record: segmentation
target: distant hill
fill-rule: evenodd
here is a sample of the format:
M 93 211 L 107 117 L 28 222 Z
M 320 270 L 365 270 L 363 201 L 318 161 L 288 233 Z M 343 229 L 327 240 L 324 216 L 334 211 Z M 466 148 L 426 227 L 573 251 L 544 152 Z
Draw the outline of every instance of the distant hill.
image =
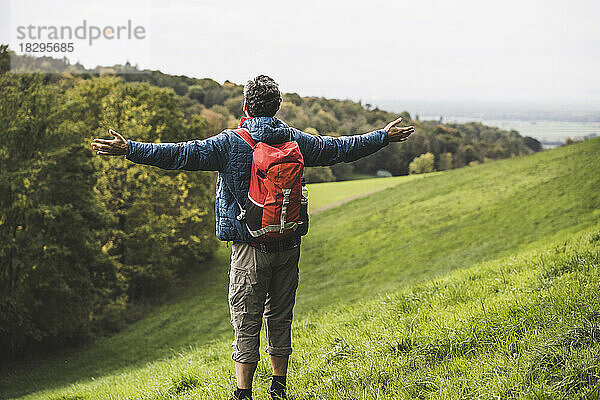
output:
M 409 173 L 409 165 L 412 160 L 428 151 L 435 155 L 435 170 L 458 168 L 473 163 L 478 163 L 541 151 L 541 145 L 536 139 L 522 137 L 517 131 L 506 131 L 477 123 L 455 124 L 443 124 L 433 121 L 421 122 L 413 118 L 406 112 L 402 112 L 405 123 L 415 125 L 417 134 L 407 143 L 390 145 L 382 152 L 354 163 L 308 170 L 307 178 L 311 182 L 352 179 L 355 175 L 374 174 L 381 169 L 396 175 L 405 175 Z M 178 97 L 180 106 L 188 120 L 199 117 L 207 121 L 206 134 L 216 134 L 222 129 L 234 127 L 242 112 L 242 86 L 228 81 L 221 84 L 211 79 L 171 75 L 152 70 L 141 70 L 129 64 L 98 67 L 86 70 L 81 64 L 71 64 L 65 59 L 19 56 L 5 50 L 5 59 L 10 53 L 13 72 L 31 72 L 48 73 L 65 77 L 77 76 L 86 79 L 111 76 L 118 76 L 126 82 L 146 82 L 154 86 L 172 89 Z M 352 135 L 382 128 L 398 115 L 365 104 L 344 100 L 329 99 L 321 97 L 302 97 L 295 93 L 285 93 L 283 106 L 277 116 L 294 127 L 314 134 L 333 135 Z M 449 161 L 441 161 L 447 154 L 451 155 Z

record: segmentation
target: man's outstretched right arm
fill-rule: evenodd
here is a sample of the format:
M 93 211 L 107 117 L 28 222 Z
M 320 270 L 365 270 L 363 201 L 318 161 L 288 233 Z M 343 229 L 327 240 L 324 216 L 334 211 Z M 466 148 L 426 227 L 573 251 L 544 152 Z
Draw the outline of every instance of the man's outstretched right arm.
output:
M 185 142 L 171 143 L 149 143 L 126 140 L 116 131 L 108 130 L 115 138 L 111 140 L 101 139 L 95 139 L 91 146 L 101 155 L 125 155 L 131 162 L 155 166 L 165 169 L 202 170 L 220 171 L 226 163 L 229 153 L 227 149 L 228 139 L 226 134 L 222 133 L 204 140 L 193 140 Z

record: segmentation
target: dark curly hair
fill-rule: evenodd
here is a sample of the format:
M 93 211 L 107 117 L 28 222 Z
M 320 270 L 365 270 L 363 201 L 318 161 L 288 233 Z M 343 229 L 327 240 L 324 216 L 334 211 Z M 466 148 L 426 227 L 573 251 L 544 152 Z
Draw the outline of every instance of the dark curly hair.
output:
M 264 116 L 269 117 L 273 117 L 279 109 L 282 99 L 279 91 L 278 84 L 271 78 L 265 75 L 260 75 L 251 80 L 250 79 L 244 88 L 244 97 L 246 104 L 246 108 L 249 116 L 254 117 Z

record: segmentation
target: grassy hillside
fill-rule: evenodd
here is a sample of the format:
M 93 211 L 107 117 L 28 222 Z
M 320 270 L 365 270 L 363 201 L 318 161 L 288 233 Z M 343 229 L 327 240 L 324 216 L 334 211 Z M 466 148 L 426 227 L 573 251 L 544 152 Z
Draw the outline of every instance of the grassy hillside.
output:
M 417 179 L 421 178 L 425 175 L 412 175 L 410 176 L 404 176 L 381 178 L 374 178 L 336 182 L 316 183 L 308 185 L 310 201 L 309 204 L 309 213 L 320 212 L 325 210 L 342 204 L 348 201 L 371 194 L 390 187 Z
M 420 398 L 434 399 L 495 398 L 580 398 L 597 399 L 600 394 L 600 286 L 600 226 L 579 234 L 573 234 L 539 249 L 481 264 L 365 303 L 333 307 L 323 313 L 308 315 L 296 323 L 294 338 L 296 350 L 290 366 L 290 387 L 295 399 Z M 233 381 L 228 342 L 221 341 L 212 345 L 196 347 L 169 359 L 155 362 L 145 367 L 75 385 L 31 398 L 70 399 L 116 399 L 125 398 L 148 399 L 227 399 Z M 267 360 L 263 358 L 259 365 L 255 398 L 264 399 L 269 377 Z
M 305 317 L 296 324 L 295 345 L 297 349 L 291 365 L 290 378 L 295 399 L 449 399 L 482 398 L 487 399 L 600 398 L 600 225 L 579 234 L 570 234 L 545 246 L 490 262 L 482 263 L 365 303 L 334 307 L 326 312 Z M 171 380 L 147 398 L 169 398 L 180 390 L 182 398 L 225 398 L 228 389 L 226 384 L 215 385 L 216 377 L 227 378 L 227 346 L 212 346 L 210 356 L 196 351 L 179 361 L 155 366 Z M 264 397 L 268 382 L 268 361 L 262 360 L 258 392 Z
M 465 268 L 478 262 L 494 259 L 579 230 L 591 225 L 600 218 L 600 174 L 595 173 L 600 167 L 600 139 L 526 157 L 504 160 L 458 170 L 446 171 L 389 188 L 329 210 L 315 216 L 310 233 L 303 246 L 299 310 L 317 309 L 335 300 L 344 302 L 357 301 L 413 283 L 438 276 L 457 268 Z
M 304 240 L 295 328 L 295 348 L 290 380 L 297 398 L 361 398 L 376 398 L 377 389 L 383 399 L 394 393 L 410 398 L 418 392 L 436 399 L 458 385 L 472 397 L 489 397 L 482 382 L 497 379 L 489 392 L 499 393 L 504 385 L 535 383 L 541 394 L 559 376 L 544 364 L 549 374 L 536 372 L 534 356 L 545 342 L 553 352 L 563 335 L 581 336 L 584 343 L 596 343 L 593 315 L 600 315 L 594 297 L 598 244 L 593 232 L 581 239 L 569 239 L 573 234 L 596 225 L 600 214 L 599 139 L 539 154 L 435 174 L 400 184 L 317 214 L 311 220 L 311 235 Z M 65 356 L 4 368 L 0 378 L 0 398 L 30 394 L 29 398 L 150 398 L 224 398 L 231 386 L 233 371 L 229 356 L 230 331 L 226 304 L 228 249 L 224 246 L 209 274 L 194 279 L 169 303 L 123 332 Z M 563 347 L 557 350 L 575 376 L 589 376 L 575 368 L 582 359 L 593 369 L 596 347 L 583 345 L 581 352 L 567 354 Z M 519 358 L 505 356 L 506 335 L 513 335 Z M 266 364 L 261 361 L 258 379 L 266 381 L 268 373 Z M 564 254 L 547 245 L 566 243 Z M 482 365 L 472 377 L 467 366 Z M 546 271 L 558 271 L 539 285 Z M 549 308 L 537 316 L 524 311 Z M 454 269 L 464 270 L 441 278 Z M 523 327 L 510 327 L 522 320 Z M 522 370 L 530 364 L 532 373 Z M 512 310 L 524 305 L 523 312 Z

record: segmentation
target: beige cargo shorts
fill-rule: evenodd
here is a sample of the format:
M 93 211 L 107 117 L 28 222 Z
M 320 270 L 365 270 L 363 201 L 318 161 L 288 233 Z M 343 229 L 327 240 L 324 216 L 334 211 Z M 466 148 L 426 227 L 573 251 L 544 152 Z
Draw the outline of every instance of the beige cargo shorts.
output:
M 232 359 L 242 363 L 254 363 L 260 359 L 259 352 L 261 323 L 264 322 L 267 343 L 265 352 L 274 356 L 285 357 L 291 354 L 291 326 L 296 290 L 298 286 L 300 247 L 272 253 L 263 253 L 246 243 L 233 243 L 229 279 L 229 301 L 231 320 L 235 336 L 232 346 L 233 350 Z

